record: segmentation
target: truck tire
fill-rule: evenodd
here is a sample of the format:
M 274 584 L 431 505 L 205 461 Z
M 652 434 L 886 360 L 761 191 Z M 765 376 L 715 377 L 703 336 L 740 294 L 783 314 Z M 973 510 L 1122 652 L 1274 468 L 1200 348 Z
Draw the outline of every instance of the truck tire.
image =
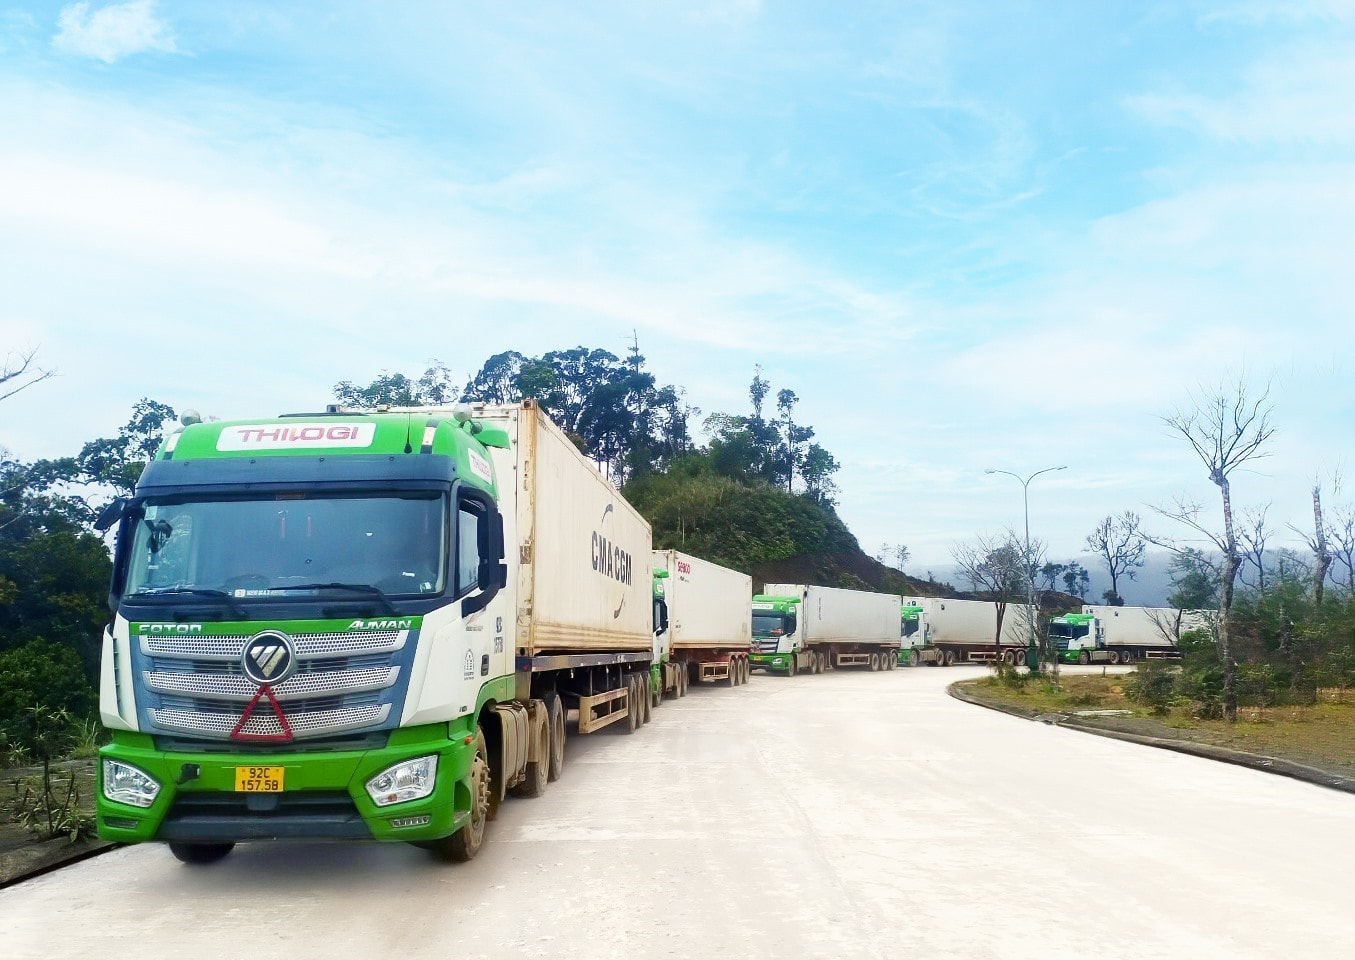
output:
M 664 698 L 664 681 L 663 676 L 664 670 L 660 666 L 659 673 L 659 678 L 656 684 L 651 678 L 650 684 L 651 688 L 651 707 L 656 708 L 661 706 Z
M 742 679 L 742 683 L 747 684 L 751 678 L 751 669 L 748 659 L 745 657 L 740 660 L 740 667 Z
M 912 667 L 918 667 L 921 662 L 921 656 L 919 651 L 915 647 L 909 651 L 908 658 L 909 665 Z
M 731 688 L 740 684 L 740 670 L 738 664 L 737 658 L 731 656 L 729 660 L 727 684 Z
M 635 734 L 640 724 L 640 709 L 637 704 L 636 687 L 633 676 L 628 674 L 626 678 L 626 708 L 627 714 L 624 725 L 626 734 Z
M 489 814 L 491 781 L 487 744 L 482 730 L 477 724 L 475 736 L 475 752 L 470 773 L 471 809 L 471 819 L 467 824 L 448 837 L 422 844 L 428 848 L 440 859 L 452 862 L 466 862 L 474 858 L 482 848 Z
M 174 857 L 183 863 L 193 865 L 205 865 L 217 862 L 227 856 L 234 849 L 235 843 L 192 843 L 177 841 L 170 841 L 169 846 L 170 850 Z
M 1133 662 L 1134 658 L 1134 651 L 1126 650 L 1121 652 L 1121 662 L 1127 665 Z
M 957 657 L 954 650 L 947 650 L 945 653 L 945 665 L 948 667 L 952 666 L 956 663 Z
M 899 666 L 900 652 L 896 650 L 886 651 L 887 669 L 890 670 L 895 670 Z
M 870 671 L 875 672 L 880 669 L 879 653 L 870 653 L 869 667 Z
M 679 667 L 676 679 L 676 696 L 680 698 L 686 696 L 688 681 L 687 665 L 683 662 Z
M 547 712 L 544 709 L 541 713 L 541 720 L 532 731 L 532 735 L 536 740 L 539 759 L 535 761 L 528 760 L 525 768 L 523 780 L 509 789 L 511 795 L 522 798 L 534 798 L 543 795 L 546 791 L 549 779 L 551 748 L 550 741 L 550 724 Z
M 548 774 L 550 781 L 559 780 L 563 772 L 566 731 L 565 710 L 559 694 L 551 690 L 543 696 L 550 728 L 550 760 Z
M 1087 665 L 1091 663 L 1090 653 L 1086 649 L 1079 651 L 1078 658 L 1078 663 L 1081 665 Z

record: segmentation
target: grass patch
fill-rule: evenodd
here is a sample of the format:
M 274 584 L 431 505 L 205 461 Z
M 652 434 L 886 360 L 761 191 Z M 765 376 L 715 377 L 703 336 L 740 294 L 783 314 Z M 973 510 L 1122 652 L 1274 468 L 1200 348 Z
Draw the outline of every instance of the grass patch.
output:
M 1190 701 L 1151 705 L 1131 698 L 1135 674 L 1122 674 L 1113 676 L 1065 675 L 1057 687 L 1046 678 L 1033 678 L 1017 686 L 992 677 L 957 685 L 977 700 L 1014 707 L 1033 714 L 1072 714 L 1087 710 L 1130 710 L 1130 716 L 1080 718 L 1081 723 L 1149 736 L 1195 741 L 1288 760 L 1347 776 L 1355 776 L 1355 702 L 1355 698 L 1338 697 L 1307 706 L 1241 707 L 1237 723 L 1201 718 L 1201 704 Z

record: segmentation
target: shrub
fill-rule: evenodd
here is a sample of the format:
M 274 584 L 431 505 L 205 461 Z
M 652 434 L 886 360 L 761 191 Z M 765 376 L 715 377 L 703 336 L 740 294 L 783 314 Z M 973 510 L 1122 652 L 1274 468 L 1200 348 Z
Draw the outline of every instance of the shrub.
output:
M 87 680 L 79 657 L 72 649 L 39 638 L 14 649 L 0 653 L 0 743 L 4 743 L 10 753 L 39 760 L 52 759 L 65 755 L 85 737 L 87 723 L 93 713 L 94 693 Z
M 1146 661 L 1139 664 L 1136 670 L 1127 680 L 1125 686 L 1126 697 L 1134 701 L 1149 706 L 1155 715 L 1165 715 L 1176 698 L 1179 671 L 1157 662 Z

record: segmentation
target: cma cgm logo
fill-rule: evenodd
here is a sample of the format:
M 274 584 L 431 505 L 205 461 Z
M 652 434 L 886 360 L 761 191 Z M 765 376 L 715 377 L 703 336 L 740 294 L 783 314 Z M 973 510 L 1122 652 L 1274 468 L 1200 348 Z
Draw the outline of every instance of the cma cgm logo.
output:
M 595 529 L 591 538 L 591 557 L 593 570 L 628 587 L 632 584 L 633 572 L 633 560 L 630 553 L 610 540 L 605 533 Z M 600 527 L 606 529 L 614 511 L 613 505 L 608 504 L 603 513 Z
M 235 451 L 294 448 L 369 447 L 374 439 L 375 425 L 370 423 L 333 423 L 329 424 L 296 424 L 237 425 L 223 428 L 217 442 L 218 451 Z

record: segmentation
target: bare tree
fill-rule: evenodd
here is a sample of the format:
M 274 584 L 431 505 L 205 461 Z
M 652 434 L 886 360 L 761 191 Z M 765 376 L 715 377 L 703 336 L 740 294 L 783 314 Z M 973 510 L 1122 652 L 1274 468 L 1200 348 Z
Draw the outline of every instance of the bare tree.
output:
M 1349 590 L 1355 589 L 1355 508 L 1348 507 L 1335 510 L 1335 518 L 1330 528 L 1330 534 L 1333 542 L 1332 549 L 1333 557 L 1345 570 L 1345 587 Z
M 995 607 L 995 645 L 1001 642 L 1003 624 L 1009 602 L 1017 600 L 1025 593 L 1027 585 L 1023 546 L 1010 535 L 1004 538 L 977 536 L 974 541 L 956 544 L 953 549 L 952 556 L 961 574 L 970 584 L 975 593 L 986 594 Z
M 1241 379 L 1235 386 L 1221 385 L 1197 396 L 1193 409 L 1181 411 L 1163 418 L 1164 423 L 1188 442 L 1206 468 L 1211 482 L 1218 488 L 1221 499 L 1223 528 L 1221 532 L 1205 524 L 1203 505 L 1180 497 L 1169 507 L 1156 508 L 1163 515 L 1181 523 L 1210 539 L 1222 556 L 1219 584 L 1219 611 L 1217 641 L 1224 674 L 1223 709 L 1226 720 L 1235 721 L 1237 713 L 1235 675 L 1236 667 L 1231 648 L 1231 614 L 1237 578 L 1243 559 L 1238 543 L 1232 502 L 1231 475 L 1243 464 L 1268 456 L 1265 446 L 1274 434 L 1268 386 L 1254 399 L 1248 396 L 1247 385 Z
M 33 366 L 38 351 L 34 348 L 22 353 L 9 353 L 0 369 L 0 401 L 11 397 L 25 389 L 55 376 L 55 369 L 44 369 Z
M 1314 520 L 1314 531 L 1311 535 L 1293 525 L 1289 527 L 1303 538 L 1314 558 L 1311 572 L 1313 597 L 1315 605 L 1320 608 L 1323 600 L 1325 582 L 1333 562 L 1333 558 L 1326 532 L 1321 501 L 1322 485 L 1320 480 L 1315 480 L 1312 489 L 1312 496 Z M 1336 482 L 1339 488 L 1339 478 Z
M 1135 578 L 1137 569 L 1143 566 L 1146 541 L 1141 531 L 1141 518 L 1131 511 L 1126 511 L 1122 516 L 1106 516 L 1087 538 L 1086 542 L 1089 549 L 1098 555 L 1107 568 L 1111 581 L 1111 597 L 1107 597 L 1109 602 L 1122 604 L 1123 600 L 1118 591 L 1118 582 L 1121 576 L 1131 580 Z
M 1266 575 L 1265 562 L 1265 552 L 1271 532 L 1267 525 L 1267 514 L 1271 505 L 1268 503 L 1260 507 L 1253 507 L 1244 509 L 1238 533 L 1245 566 L 1239 572 L 1244 585 L 1253 586 L 1264 592 Z M 1247 565 L 1255 568 L 1255 583 L 1247 584 L 1245 571 Z

